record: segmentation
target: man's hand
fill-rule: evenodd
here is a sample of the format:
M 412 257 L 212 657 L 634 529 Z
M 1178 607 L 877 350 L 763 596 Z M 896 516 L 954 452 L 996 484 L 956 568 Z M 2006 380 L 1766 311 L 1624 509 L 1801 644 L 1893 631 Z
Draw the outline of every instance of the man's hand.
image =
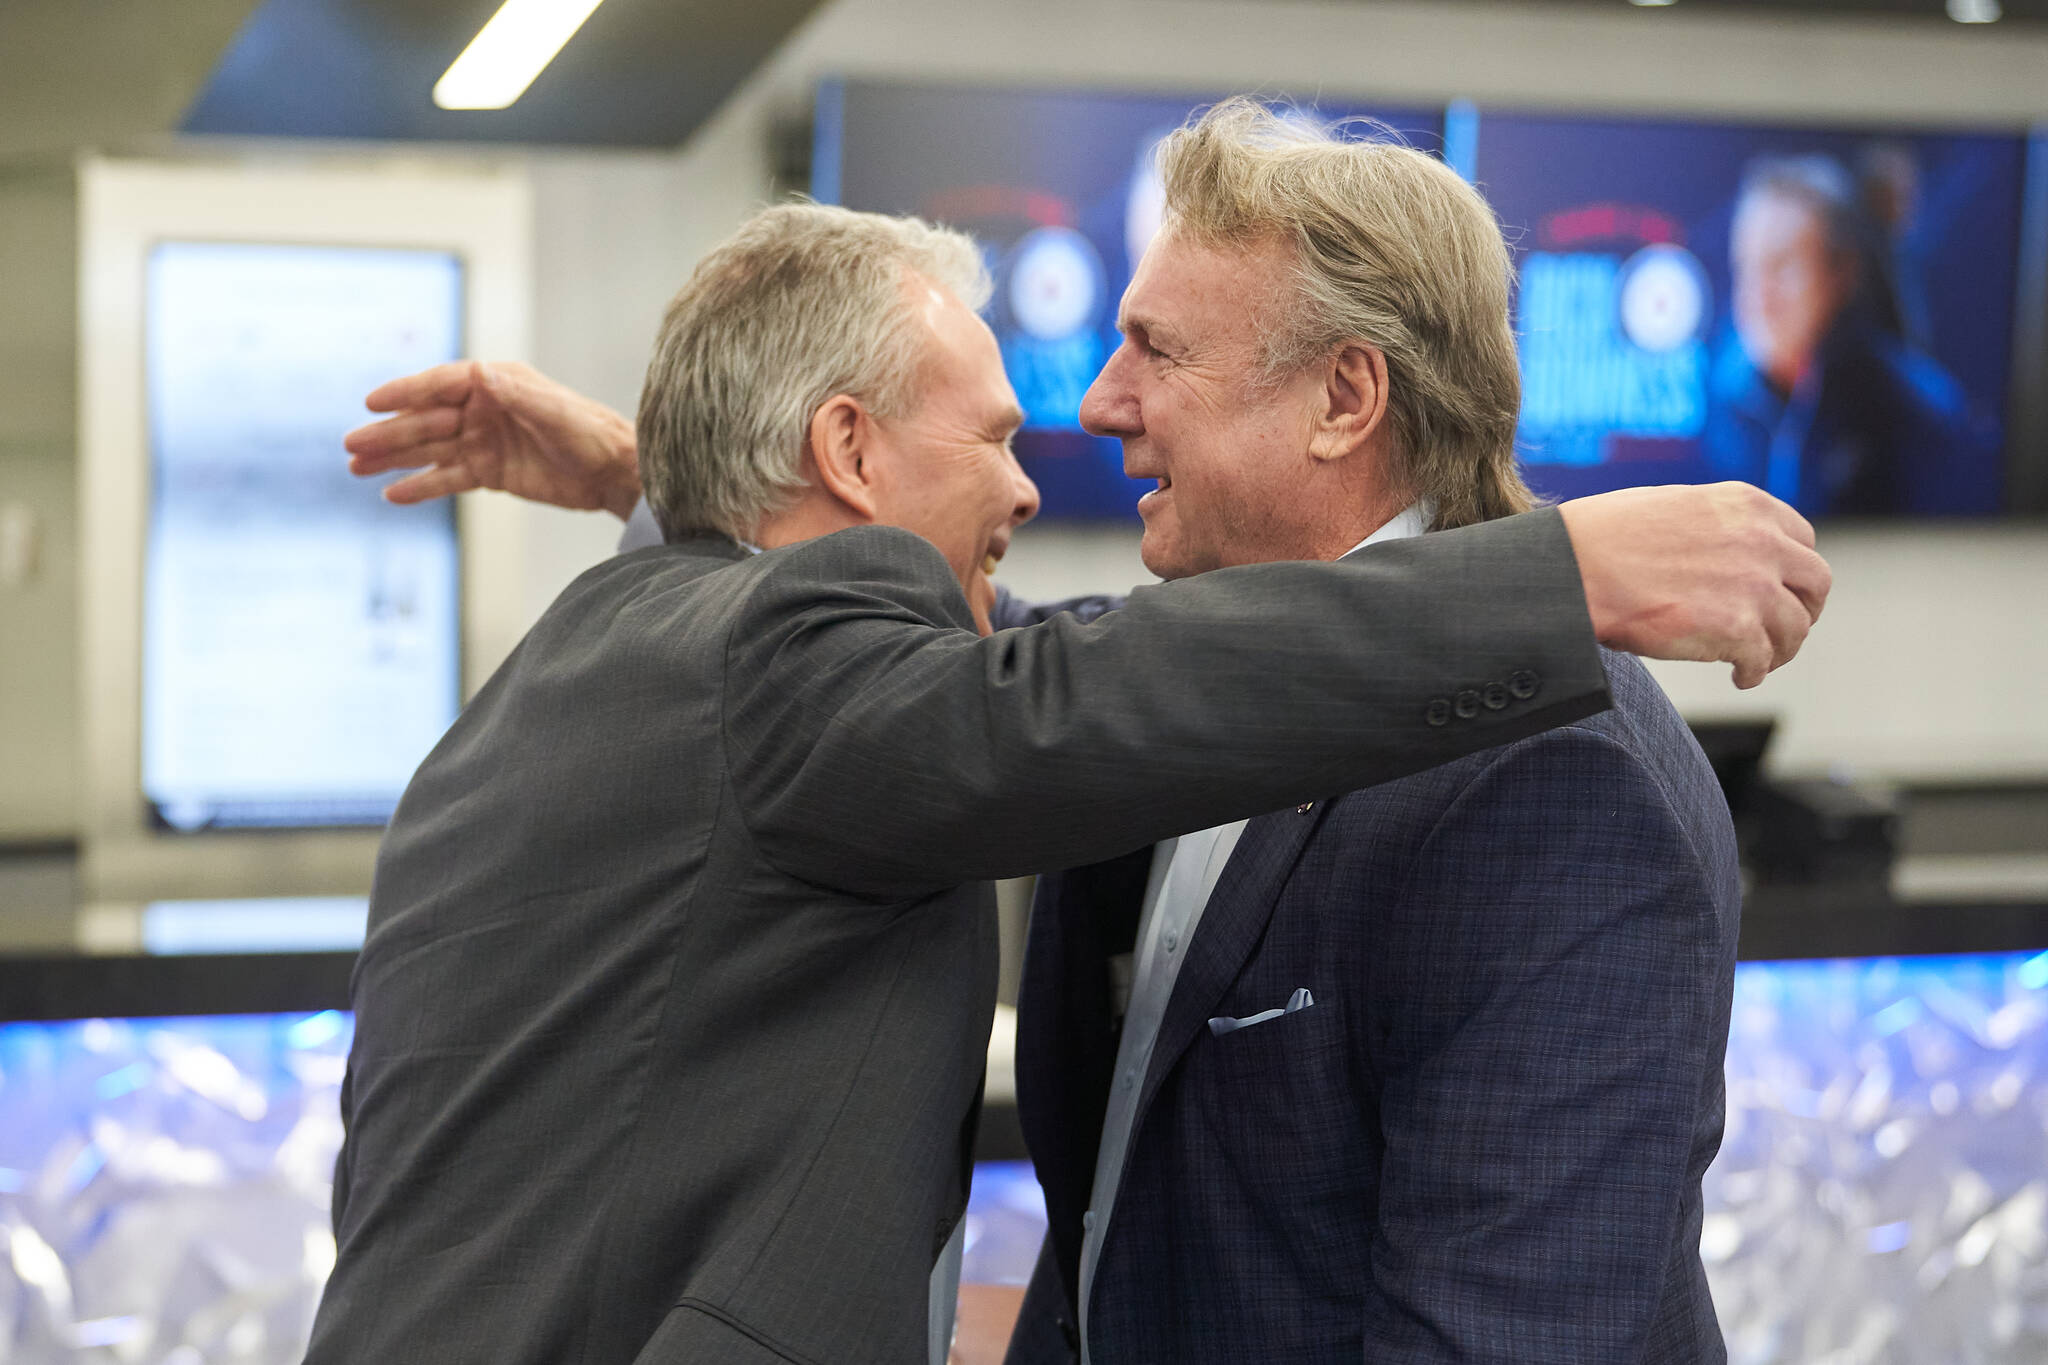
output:
M 501 490 L 522 498 L 578 510 L 603 509 L 627 519 L 640 495 L 635 430 L 624 417 L 519 363 L 464 361 L 436 366 L 384 384 L 366 396 L 366 408 L 397 415 L 354 429 L 343 438 L 353 474 L 368 476 L 399 469 L 420 470 L 387 486 L 382 495 L 392 503 L 411 504 L 478 488 Z
M 1573 500 L 1560 506 L 1577 557 L 1596 637 L 1610 647 L 1652 658 L 1730 662 L 1738 688 L 1756 687 L 1771 670 L 1793 658 L 1823 608 L 1831 585 L 1831 571 L 1817 551 L 1812 526 L 1790 507 L 1753 486 L 1731 482 L 1712 485 L 1635 488 Z

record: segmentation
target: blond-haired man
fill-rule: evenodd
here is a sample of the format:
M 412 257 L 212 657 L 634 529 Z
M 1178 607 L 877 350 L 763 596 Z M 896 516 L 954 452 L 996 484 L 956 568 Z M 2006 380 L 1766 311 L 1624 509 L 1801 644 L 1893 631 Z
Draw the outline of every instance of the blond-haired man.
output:
M 1698 1253 L 1701 1177 L 1720 1141 L 1725 1041 L 1740 902 L 1732 829 L 1713 774 L 1683 724 L 1635 658 L 1608 654 L 1612 710 L 1418 775 L 1201 832 L 1040 882 L 1019 1006 L 1019 1107 L 1053 1223 L 1010 1355 L 1011 1362 L 1497 1362 L 1504 1365 L 1689 1365 L 1725 1356 Z M 1141 502 L 1146 565 L 1167 578 L 1274 560 L 1337 559 L 1365 546 L 1508 517 L 1532 505 L 1514 461 L 1518 376 L 1508 317 L 1509 260 L 1492 214 L 1474 190 L 1433 158 L 1384 142 L 1356 142 L 1235 100 L 1172 136 L 1161 152 L 1169 215 L 1122 302 L 1123 343 L 1083 402 L 1083 424 L 1123 441 L 1127 471 L 1160 481 Z M 1522 674 L 1450 683 L 1428 707 L 1427 724 L 1452 728 L 1538 693 L 1542 681 Z
M 985 578 L 1036 499 L 1006 450 L 1018 418 L 990 335 L 969 310 L 982 287 L 892 243 L 925 231 L 830 209 L 773 209 L 700 267 L 665 321 L 637 438 L 666 543 L 600 566 L 568 590 L 423 767 L 387 839 L 357 991 L 361 1013 L 337 1203 L 342 1249 L 313 1360 L 902 1361 L 920 1353 L 927 1270 L 962 1206 L 963 1157 L 994 986 L 987 876 L 1086 863 L 1179 831 L 1303 802 L 1590 713 L 1606 692 L 1589 634 L 1661 651 L 1731 657 L 1756 676 L 1796 647 L 1826 586 L 1802 524 L 1759 496 L 1682 490 L 1609 498 L 1375 552 L 1347 565 L 1252 565 L 1146 593 L 1093 625 L 1070 614 L 987 636 L 1002 607 Z M 527 373 L 463 369 L 420 375 L 376 399 L 407 411 L 355 444 L 359 466 L 433 463 L 400 497 L 486 482 L 612 507 L 619 425 Z M 1498 682 L 1501 699 L 1439 723 L 1431 700 L 1466 679 Z M 842 332 L 810 326 L 851 289 L 870 299 L 863 324 Z M 726 461 L 756 464 L 753 495 L 720 501 Z M 818 238 L 860 242 L 895 268 L 878 274 Z

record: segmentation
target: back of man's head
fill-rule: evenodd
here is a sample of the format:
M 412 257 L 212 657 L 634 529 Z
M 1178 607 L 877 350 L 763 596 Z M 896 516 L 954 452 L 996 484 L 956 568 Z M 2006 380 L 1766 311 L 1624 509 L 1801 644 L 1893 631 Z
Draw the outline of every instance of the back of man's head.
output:
M 809 203 L 789 203 L 760 211 L 703 259 L 667 309 L 647 373 L 637 419 L 642 482 L 653 514 L 667 537 L 704 528 L 747 539 L 765 518 L 787 506 L 803 489 L 803 454 L 808 424 L 818 408 L 835 395 L 848 393 L 881 418 L 902 415 L 912 408 L 928 340 L 902 289 L 906 271 L 923 276 L 977 310 L 991 292 L 987 271 L 971 238 L 924 222 Z
M 1170 226 L 1210 245 L 1234 246 L 1277 240 L 1293 255 L 1296 296 L 1268 324 L 1264 369 L 1273 379 L 1330 356 L 1346 343 L 1367 343 L 1386 356 L 1392 435 L 1390 480 L 1412 495 L 1435 503 L 1435 529 L 1463 525 L 1527 510 L 1534 502 L 1516 467 L 1513 445 L 1521 390 L 1508 303 L 1513 269 L 1495 217 L 1483 198 L 1443 163 L 1384 135 L 1352 138 L 1343 124 L 1325 126 L 1239 96 L 1213 107 L 1162 142 L 1159 154 Z

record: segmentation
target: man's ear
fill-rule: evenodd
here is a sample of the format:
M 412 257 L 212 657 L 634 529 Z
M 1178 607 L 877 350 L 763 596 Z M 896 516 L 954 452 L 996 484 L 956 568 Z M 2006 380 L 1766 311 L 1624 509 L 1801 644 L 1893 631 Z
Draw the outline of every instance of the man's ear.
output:
M 814 412 L 808 430 L 808 449 L 818 485 L 863 522 L 875 522 L 878 514 L 875 456 L 876 431 L 872 417 L 858 399 L 842 393 L 829 399 Z
M 1379 348 L 1361 343 L 1348 343 L 1324 364 L 1322 389 L 1309 446 L 1311 458 L 1333 460 L 1347 457 L 1367 445 L 1385 424 L 1388 398 L 1388 373 L 1384 354 Z

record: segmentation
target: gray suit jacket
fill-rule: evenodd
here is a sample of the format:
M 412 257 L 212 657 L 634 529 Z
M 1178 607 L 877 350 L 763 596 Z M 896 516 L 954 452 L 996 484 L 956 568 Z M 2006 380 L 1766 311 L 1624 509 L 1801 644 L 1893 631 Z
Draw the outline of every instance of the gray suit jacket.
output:
M 312 1363 L 912 1362 L 923 1358 L 927 1275 L 962 1208 L 997 967 L 990 878 L 1093 862 L 1163 837 L 1369 784 L 1588 715 L 1608 700 L 1568 541 L 1554 512 L 1382 547 L 1341 564 L 1256 565 L 1135 592 L 1126 608 L 1092 624 L 1067 616 L 981 639 L 939 553 L 906 531 L 866 527 L 753 557 L 711 536 L 624 555 L 589 571 L 567 589 L 423 763 L 386 836 L 353 994 L 358 1016 L 334 1201 L 340 1254 L 309 1347 Z M 1514 675 L 1539 684 L 1464 715 L 1431 702 Z

